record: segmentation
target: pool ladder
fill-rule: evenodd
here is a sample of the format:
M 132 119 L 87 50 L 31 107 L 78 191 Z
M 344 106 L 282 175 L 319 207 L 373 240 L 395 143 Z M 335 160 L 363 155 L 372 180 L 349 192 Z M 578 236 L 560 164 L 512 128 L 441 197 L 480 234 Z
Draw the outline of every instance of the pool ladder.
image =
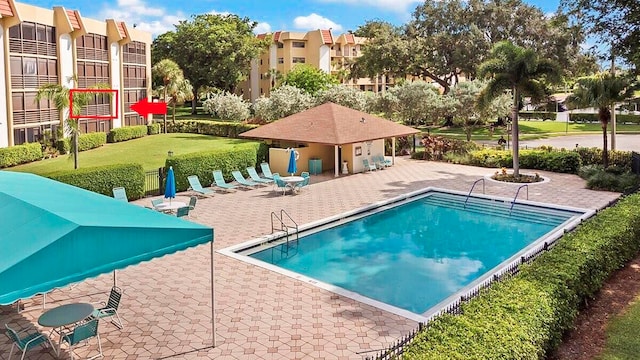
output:
M 485 194 L 485 178 L 480 178 L 473 183 L 471 188 L 469 192 L 466 197 L 463 209 L 464 207 L 466 210 L 466 206 L 470 196 L 474 188 L 478 182 L 482 181 L 482 184 L 483 194 Z
M 528 184 L 524 184 L 524 185 L 519 186 L 517 190 L 513 200 L 512 200 L 510 208 L 509 215 L 511 215 L 513 208 L 515 204 L 520 191 L 522 188 L 526 188 L 526 198 L 528 201 L 529 197 Z
M 281 249 L 282 253 L 288 255 L 289 250 L 291 246 L 291 243 L 295 241 L 295 245 L 298 246 L 299 234 L 299 229 L 298 225 L 284 209 L 280 209 L 280 216 L 274 212 L 271 212 L 271 216 L 272 234 L 277 230 L 285 233 L 286 242 L 282 244 Z M 284 223 L 286 219 L 289 223 Z

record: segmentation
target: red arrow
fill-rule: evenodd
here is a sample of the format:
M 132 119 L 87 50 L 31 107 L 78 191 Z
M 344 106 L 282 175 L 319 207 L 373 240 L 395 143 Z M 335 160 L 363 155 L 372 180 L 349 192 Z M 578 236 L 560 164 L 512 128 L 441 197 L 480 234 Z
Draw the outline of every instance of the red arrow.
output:
M 167 106 L 166 102 L 150 102 L 145 98 L 130 106 L 132 110 L 145 117 L 150 114 L 167 114 Z

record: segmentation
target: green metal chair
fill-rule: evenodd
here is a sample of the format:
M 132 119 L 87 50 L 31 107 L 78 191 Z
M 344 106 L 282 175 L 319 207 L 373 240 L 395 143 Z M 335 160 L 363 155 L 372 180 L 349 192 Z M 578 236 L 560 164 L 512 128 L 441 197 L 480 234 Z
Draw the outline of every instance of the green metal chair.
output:
M 178 208 L 177 211 L 176 216 L 180 218 L 183 217 L 189 217 L 190 206 L 186 206 L 184 207 Z
M 6 334 L 12 342 L 12 346 L 9 354 L 8 359 L 12 357 L 15 347 L 22 351 L 21 360 L 25 358 L 26 351 L 40 345 L 46 347 L 48 343 L 54 351 L 56 349 L 50 339 L 45 334 L 41 333 L 36 329 L 32 327 L 17 331 L 14 330 L 5 323 L 6 330 Z
M 112 189 L 113 195 L 114 198 L 125 202 L 128 202 L 128 197 L 127 199 L 126 191 L 124 187 L 116 187 Z
M 73 347 L 81 342 L 86 341 L 96 336 L 100 353 L 88 359 L 94 359 L 103 356 L 100 338 L 98 331 L 98 319 L 94 318 L 84 323 L 75 326 L 72 332 L 62 335 L 62 342 L 67 342 L 69 346 L 70 359 L 74 359 Z
M 189 208 L 190 210 L 194 210 L 197 202 L 197 197 L 195 196 L 191 196 L 190 199 L 189 204 Z
M 310 177 L 307 175 L 308 176 L 303 176 L 304 178 L 304 180 L 300 182 L 295 184 L 293 188 L 294 191 L 299 191 L 303 189 L 304 187 L 308 186 L 310 181 Z
M 92 313 L 91 317 L 98 319 L 111 318 L 116 317 L 111 322 L 120 329 L 123 329 L 123 325 L 117 311 L 122 297 L 122 290 L 118 287 L 114 286 L 111 290 L 107 303 L 102 302 L 102 307 L 97 309 Z M 117 322 L 114 320 L 117 319 Z

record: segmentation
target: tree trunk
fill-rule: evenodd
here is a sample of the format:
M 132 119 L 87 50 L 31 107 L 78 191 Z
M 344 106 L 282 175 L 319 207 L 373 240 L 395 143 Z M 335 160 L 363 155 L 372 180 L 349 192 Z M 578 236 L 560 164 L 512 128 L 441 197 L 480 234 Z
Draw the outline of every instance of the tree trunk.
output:
M 514 177 L 519 177 L 519 139 L 518 116 L 518 100 L 519 96 L 518 91 L 514 86 L 513 90 L 514 102 L 513 108 L 512 131 L 512 150 Z
M 194 96 L 194 98 L 192 100 L 192 115 L 198 114 L 197 113 L 197 107 L 196 109 L 197 103 L 196 96 Z
M 74 153 L 73 158 L 74 156 L 74 169 L 78 169 L 78 158 L 79 154 L 78 143 L 78 139 L 79 135 L 77 130 L 73 132 L 73 134 L 74 150 L 73 148 Z
M 467 143 L 471 141 L 472 129 L 471 127 L 467 127 L 465 130 Z
M 600 120 L 603 133 L 603 150 L 602 154 L 603 158 L 603 165 L 605 169 L 609 166 L 608 152 L 608 148 L 607 129 L 608 125 L 611 115 L 608 108 L 599 108 L 599 120 Z
M 176 108 L 176 104 L 175 101 L 172 107 L 172 121 L 175 125 L 175 118 Z
M 163 123 L 164 125 L 164 132 L 166 135 L 167 131 L 167 115 L 165 111 Z M 163 101 L 166 102 L 167 95 L 166 84 L 165 85 L 164 92 Z

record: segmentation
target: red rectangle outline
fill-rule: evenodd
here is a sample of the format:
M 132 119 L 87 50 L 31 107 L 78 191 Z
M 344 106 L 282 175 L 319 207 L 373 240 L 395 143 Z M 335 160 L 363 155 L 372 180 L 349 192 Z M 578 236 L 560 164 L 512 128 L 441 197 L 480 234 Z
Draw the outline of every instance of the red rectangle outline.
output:
M 69 119 L 90 119 L 109 120 L 113 120 L 118 118 L 119 110 L 119 90 L 115 89 L 69 89 L 69 98 L 70 102 L 69 111 Z M 73 93 L 99 93 L 101 92 L 105 93 L 110 92 L 115 92 L 115 115 L 73 115 L 71 110 L 73 103 Z

